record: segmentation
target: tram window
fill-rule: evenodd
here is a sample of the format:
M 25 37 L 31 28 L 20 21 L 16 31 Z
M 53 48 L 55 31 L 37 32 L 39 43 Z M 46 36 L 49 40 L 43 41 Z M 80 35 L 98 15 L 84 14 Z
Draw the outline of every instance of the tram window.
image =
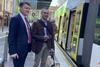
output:
M 75 30 L 74 31 L 77 36 L 79 32 L 80 22 L 81 24 L 80 20 L 81 16 L 81 11 L 79 11 L 76 16 L 76 21 Z
M 67 32 L 67 29 L 68 25 L 67 27 L 68 23 L 67 25 L 68 21 L 68 18 L 65 12 L 64 16 L 63 27 L 63 31 L 66 32 Z
M 64 15 L 63 25 L 63 29 L 65 27 L 66 19 L 66 12 Z
M 99 8 L 98 13 L 99 11 L 98 16 L 100 19 L 100 6 L 99 4 Z
M 94 43 L 98 44 L 99 46 L 100 44 L 100 6 L 99 4 L 98 15 L 97 13 L 96 25 L 95 33 L 94 38 Z
M 61 24 L 60 26 L 61 22 L 61 20 L 62 16 L 60 16 L 59 20 L 58 31 L 57 42 L 59 40 L 59 36 L 60 28 Z

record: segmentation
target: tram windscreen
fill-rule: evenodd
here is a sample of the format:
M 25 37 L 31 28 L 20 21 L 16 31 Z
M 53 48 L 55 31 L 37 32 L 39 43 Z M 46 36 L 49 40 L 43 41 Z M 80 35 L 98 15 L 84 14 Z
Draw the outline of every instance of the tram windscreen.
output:
M 100 44 L 100 6 L 99 4 L 98 15 L 97 13 L 96 24 L 95 32 L 94 39 L 94 43 L 98 44 L 99 46 Z

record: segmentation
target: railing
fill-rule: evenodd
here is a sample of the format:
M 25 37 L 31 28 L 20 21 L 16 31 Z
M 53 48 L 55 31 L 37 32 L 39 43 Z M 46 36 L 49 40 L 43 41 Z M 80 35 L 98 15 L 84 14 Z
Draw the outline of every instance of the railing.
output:
M 0 37 L 0 67 L 4 67 L 4 63 L 7 59 L 8 46 L 7 45 L 7 35 L 5 33 L 5 36 Z

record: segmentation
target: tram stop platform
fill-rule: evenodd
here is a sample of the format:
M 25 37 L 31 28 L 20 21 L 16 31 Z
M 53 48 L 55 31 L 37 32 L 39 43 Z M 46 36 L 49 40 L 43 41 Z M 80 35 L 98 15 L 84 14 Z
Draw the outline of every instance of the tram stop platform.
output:
M 64 53 L 64 51 L 61 49 L 61 47 L 58 45 L 58 43 L 55 41 L 55 62 L 57 64 L 57 67 L 77 67 L 74 63 L 69 57 L 66 53 Z M 10 59 L 7 50 L 8 50 L 8 47 L 6 42 L 7 36 L 5 35 L 5 36 L 0 38 L 0 41 L 2 41 L 2 42 L 0 42 L 0 49 L 1 51 L 0 51 L 0 67 L 13 67 L 12 59 Z M 25 67 L 33 67 L 33 64 L 34 64 L 34 57 L 35 57 L 35 54 L 33 52 L 31 52 L 28 55 L 25 63 Z M 2 50 L 1 49 L 2 49 Z

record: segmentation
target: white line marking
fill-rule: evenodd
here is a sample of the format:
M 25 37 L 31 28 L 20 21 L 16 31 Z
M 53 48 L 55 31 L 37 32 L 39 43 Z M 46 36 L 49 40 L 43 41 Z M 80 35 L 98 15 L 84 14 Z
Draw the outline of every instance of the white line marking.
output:
M 7 37 L 7 35 L 0 37 L 0 39 L 3 38 Z

